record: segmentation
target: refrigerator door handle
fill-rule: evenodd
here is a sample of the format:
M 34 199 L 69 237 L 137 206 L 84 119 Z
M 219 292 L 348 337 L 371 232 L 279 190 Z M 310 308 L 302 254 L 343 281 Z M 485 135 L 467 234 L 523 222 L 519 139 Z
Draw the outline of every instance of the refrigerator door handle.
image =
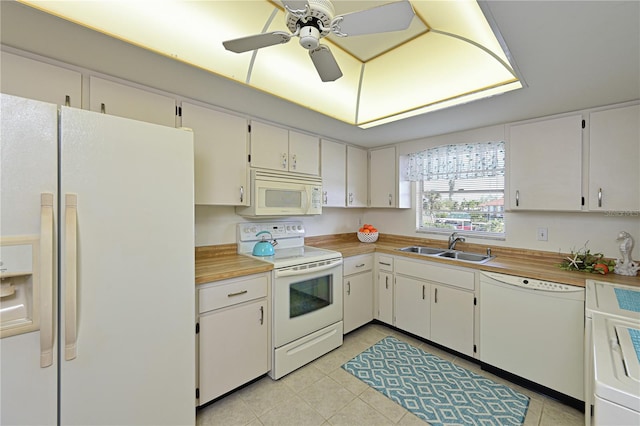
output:
M 65 194 L 65 360 L 70 361 L 77 357 L 77 303 L 76 299 L 77 275 L 77 194 Z
M 54 242 L 53 233 L 53 207 L 54 197 L 52 193 L 41 193 L 41 219 L 40 252 L 40 314 L 41 318 L 40 327 L 40 368 L 46 368 L 53 364 L 53 257 L 54 250 L 53 247 Z

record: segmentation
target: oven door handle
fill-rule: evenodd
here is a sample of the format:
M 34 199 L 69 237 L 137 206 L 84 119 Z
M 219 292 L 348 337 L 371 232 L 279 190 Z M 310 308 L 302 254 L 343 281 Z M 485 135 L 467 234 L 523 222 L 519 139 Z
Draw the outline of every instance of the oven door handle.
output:
M 300 275 L 306 275 L 311 274 L 325 270 L 333 268 L 342 264 L 342 259 L 339 259 L 327 264 L 320 266 L 311 268 L 303 269 L 292 269 L 275 270 L 275 278 L 284 277 Z

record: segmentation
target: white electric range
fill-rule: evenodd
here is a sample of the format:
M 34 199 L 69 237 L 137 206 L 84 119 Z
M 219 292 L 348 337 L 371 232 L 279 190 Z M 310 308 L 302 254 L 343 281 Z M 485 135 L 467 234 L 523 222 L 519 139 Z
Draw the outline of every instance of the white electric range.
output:
M 587 370 L 585 376 L 585 421 L 587 425 L 640 425 L 640 288 L 590 280 L 586 283 L 587 291 L 585 314 L 585 353 Z M 592 403 L 594 408 L 593 419 L 590 415 Z
M 342 256 L 339 252 L 312 247 L 304 245 L 305 228 L 302 221 L 290 221 L 241 223 L 237 225 L 237 245 L 238 253 L 250 256 L 273 264 L 272 279 L 272 341 L 273 345 L 272 368 L 269 374 L 273 379 L 278 379 L 334 349 L 342 345 L 343 337 L 343 325 Z M 265 235 L 264 231 L 268 232 L 271 238 L 266 238 L 274 245 L 274 254 L 269 256 L 256 256 L 252 254 L 253 248 Z

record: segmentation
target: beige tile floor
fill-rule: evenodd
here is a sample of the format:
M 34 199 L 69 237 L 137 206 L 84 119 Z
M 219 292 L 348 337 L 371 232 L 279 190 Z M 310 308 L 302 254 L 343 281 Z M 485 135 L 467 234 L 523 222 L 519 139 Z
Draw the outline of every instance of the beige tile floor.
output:
M 298 370 L 277 381 L 265 377 L 197 411 L 197 425 L 248 425 L 252 426 L 283 425 L 364 425 L 368 426 L 387 425 L 427 425 L 422 420 L 340 368 L 346 362 L 384 337 L 391 335 L 456 364 L 509 386 L 531 398 L 524 425 L 557 426 L 584 425 L 584 413 L 545 396 L 506 381 L 480 369 L 478 365 L 379 324 L 369 324 L 347 335 L 342 346 Z

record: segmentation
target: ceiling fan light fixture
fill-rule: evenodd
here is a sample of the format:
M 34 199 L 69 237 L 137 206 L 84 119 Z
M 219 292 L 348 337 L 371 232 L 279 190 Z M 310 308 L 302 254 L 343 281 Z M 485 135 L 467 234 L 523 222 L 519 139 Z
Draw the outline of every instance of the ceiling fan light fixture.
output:
M 320 32 L 316 27 L 309 25 L 301 28 L 299 35 L 299 42 L 301 46 L 308 50 L 316 49 L 319 45 Z

